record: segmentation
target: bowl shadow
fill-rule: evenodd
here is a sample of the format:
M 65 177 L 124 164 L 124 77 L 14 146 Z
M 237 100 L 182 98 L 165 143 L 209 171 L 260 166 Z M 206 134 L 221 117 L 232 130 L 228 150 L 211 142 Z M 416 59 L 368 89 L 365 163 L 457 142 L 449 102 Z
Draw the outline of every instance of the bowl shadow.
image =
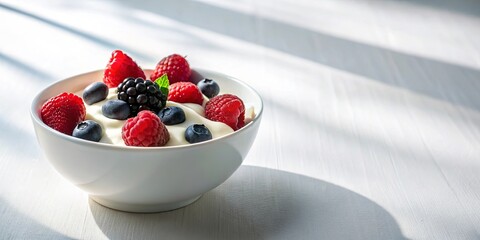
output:
M 104 207 L 90 199 L 89 207 L 97 226 L 109 239 L 157 239 L 161 238 L 176 239 L 307 239 L 405 239 L 395 219 L 382 207 L 361 195 L 327 182 L 297 174 L 254 166 L 241 166 L 227 181 L 215 189 L 203 195 L 200 199 L 189 206 L 168 212 L 148 214 L 140 214 L 121 212 Z

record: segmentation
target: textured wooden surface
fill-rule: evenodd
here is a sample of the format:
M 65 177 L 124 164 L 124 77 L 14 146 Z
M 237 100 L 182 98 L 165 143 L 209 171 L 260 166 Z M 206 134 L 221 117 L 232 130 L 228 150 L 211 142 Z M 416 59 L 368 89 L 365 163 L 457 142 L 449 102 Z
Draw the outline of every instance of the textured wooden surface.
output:
M 471 0 L 453 1 L 410 0 L 406 1 L 302 0 L 262 1 L 129 1 L 125 0 L 95 1 L 0 1 L 0 74 L 1 78 L 0 117 L 0 239 L 377 239 L 480 239 L 480 2 Z M 265 101 L 264 118 L 256 141 L 243 165 L 229 180 L 186 208 L 159 214 L 130 214 L 107 209 L 89 200 L 88 196 L 64 180 L 42 156 L 34 134 L 28 111 L 32 96 L 45 86 L 62 78 L 104 67 L 112 49 L 125 49 L 142 67 L 153 67 L 160 58 L 174 52 L 187 55 L 192 66 L 216 70 L 242 79 L 257 89 Z

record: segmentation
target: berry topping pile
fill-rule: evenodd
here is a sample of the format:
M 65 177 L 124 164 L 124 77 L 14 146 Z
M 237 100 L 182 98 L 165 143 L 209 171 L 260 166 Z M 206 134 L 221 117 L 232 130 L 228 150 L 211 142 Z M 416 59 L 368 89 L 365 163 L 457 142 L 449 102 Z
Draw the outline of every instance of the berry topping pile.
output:
M 65 134 L 82 139 L 95 142 L 102 142 L 102 136 L 113 129 L 122 128 L 118 132 L 118 139 L 128 146 L 154 147 L 166 145 L 171 138 L 169 130 L 175 129 L 174 139 L 183 138 L 180 143 L 197 143 L 209 140 L 217 136 L 219 129 L 226 129 L 223 135 L 242 128 L 245 124 L 245 107 L 243 101 L 238 97 L 232 94 L 221 94 L 220 85 L 214 80 L 207 78 L 201 80 L 197 83 L 190 79 L 191 73 L 190 65 L 185 58 L 177 54 L 170 55 L 160 60 L 155 69 L 147 79 L 144 72 L 131 57 L 119 50 L 114 50 L 104 72 L 103 81 L 94 82 L 86 87 L 81 94 L 82 98 L 72 93 L 63 93 L 53 97 L 43 104 L 40 111 L 42 120 L 48 126 Z M 101 110 L 100 115 L 104 118 L 97 118 L 98 114 L 86 113 L 90 107 Z M 107 122 L 120 123 L 117 127 L 104 127 Z M 189 106 L 185 103 L 194 103 Z
M 147 147 L 164 146 L 168 141 L 170 137 L 167 129 L 160 119 L 157 115 L 150 111 L 140 111 L 136 117 L 130 118 L 127 120 L 122 129 L 122 137 L 124 141 L 127 146 L 140 146 Z
M 139 111 L 146 110 L 150 110 L 157 113 L 161 109 L 166 106 L 167 96 L 161 92 L 159 85 L 149 80 L 145 80 L 142 78 L 127 78 L 117 86 L 117 95 L 118 99 L 127 103 L 128 103 L 130 110 L 130 116 L 136 116 Z

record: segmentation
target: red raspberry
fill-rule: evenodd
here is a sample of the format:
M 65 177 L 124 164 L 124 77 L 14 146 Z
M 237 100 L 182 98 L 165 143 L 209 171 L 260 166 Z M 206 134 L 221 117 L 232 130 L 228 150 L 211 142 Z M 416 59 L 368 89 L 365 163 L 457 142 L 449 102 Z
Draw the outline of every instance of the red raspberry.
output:
M 104 76 L 103 81 L 109 88 L 117 87 L 125 78 L 130 77 L 136 78 L 139 77 L 145 79 L 145 74 L 141 68 L 126 54 L 119 50 L 114 50 L 104 72 Z
M 168 130 L 157 115 L 150 111 L 145 110 L 138 113 L 136 117 L 128 119 L 125 123 L 122 129 L 122 138 L 127 146 L 139 146 L 148 147 L 163 146 L 169 141 L 170 137 Z
M 42 106 L 40 111 L 42 120 L 45 124 L 52 128 L 65 134 L 72 135 L 72 133 L 77 124 L 85 120 L 86 110 L 82 99 L 78 96 L 72 93 L 67 93 L 65 92 L 51 98 L 46 102 Z
M 185 58 L 177 54 L 173 54 L 164 58 L 157 64 L 155 69 L 150 76 L 150 80 L 154 81 L 163 75 L 167 74 L 170 84 L 178 82 L 188 82 L 191 74 L 191 70 L 189 64 Z
M 201 105 L 202 105 L 203 101 L 203 96 L 201 92 L 198 87 L 194 84 L 190 82 L 176 82 L 178 83 L 171 84 L 169 87 L 169 91 L 167 100 L 176 102 L 181 103 L 195 103 Z
M 243 101 L 238 97 L 234 95 L 230 94 L 222 94 L 224 95 L 219 95 L 212 98 L 206 103 L 205 108 L 205 114 L 206 118 L 213 121 L 217 121 L 222 122 L 230 126 L 233 130 L 237 130 L 244 126 L 245 113 L 245 109 Z

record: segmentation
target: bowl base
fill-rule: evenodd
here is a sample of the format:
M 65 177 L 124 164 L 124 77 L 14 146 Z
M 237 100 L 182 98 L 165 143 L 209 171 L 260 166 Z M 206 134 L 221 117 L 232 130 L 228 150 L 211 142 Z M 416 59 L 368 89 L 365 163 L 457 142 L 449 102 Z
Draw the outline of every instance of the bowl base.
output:
M 101 205 L 112 209 L 126 212 L 139 213 L 152 213 L 169 211 L 184 207 L 194 202 L 199 199 L 203 195 L 200 195 L 193 198 L 186 200 L 178 202 L 171 203 L 155 204 L 132 204 L 120 203 L 101 198 L 99 197 L 89 196 L 90 198 Z

